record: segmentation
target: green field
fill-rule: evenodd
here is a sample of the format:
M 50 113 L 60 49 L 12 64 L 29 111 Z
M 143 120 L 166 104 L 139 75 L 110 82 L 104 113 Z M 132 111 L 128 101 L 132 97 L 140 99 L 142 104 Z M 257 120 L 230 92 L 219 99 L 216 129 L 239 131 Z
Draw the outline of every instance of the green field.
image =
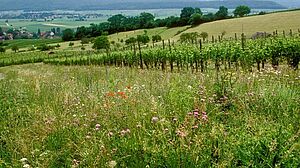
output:
M 7 47 L 10 48 L 15 45 L 19 47 L 20 48 L 29 48 L 33 46 L 38 46 L 42 44 L 48 44 L 59 43 L 63 41 L 59 38 L 57 39 L 19 39 L 7 41 L 4 42 L 4 44 L 7 44 Z
M 92 23 L 94 23 L 98 24 L 98 23 L 106 21 L 107 17 L 103 17 L 105 18 L 91 19 L 90 19 L 86 21 L 77 21 L 70 19 L 57 19 L 53 21 L 49 21 L 45 22 L 43 20 L 37 21 L 24 20 L 16 19 L 10 19 L 7 26 L 4 19 L 0 19 L 0 27 L 7 29 L 12 28 L 17 28 L 24 27 L 30 32 L 37 32 L 39 28 L 42 32 L 45 31 L 50 31 L 52 27 L 53 28 L 57 28 L 57 27 L 61 28 L 61 30 L 68 28 L 75 29 L 80 26 L 88 26 Z
M 120 13 L 126 16 L 136 16 L 143 12 L 147 12 L 151 13 L 157 18 L 164 18 L 170 16 L 175 16 L 179 15 L 181 9 L 150 9 L 146 10 L 109 10 L 87 11 L 64 11 L 67 12 L 78 14 L 83 14 L 81 15 L 94 13 L 103 14 L 103 16 L 98 18 L 90 18 L 85 21 L 75 21 L 75 19 L 69 19 L 65 18 L 61 19 L 56 19 L 53 21 L 49 21 L 45 22 L 42 18 L 37 21 L 33 21 L 24 19 L 25 20 L 19 19 L 8 19 L 8 25 L 5 23 L 6 19 L 0 19 L 0 27 L 6 28 L 16 28 L 25 27 L 28 31 L 33 32 L 37 32 L 39 28 L 42 31 L 48 31 L 52 29 L 50 28 L 55 28 L 60 27 L 62 30 L 68 28 L 76 29 L 77 27 L 84 26 L 88 26 L 92 23 L 98 24 L 102 22 L 104 22 L 111 16 L 116 14 L 120 14 Z

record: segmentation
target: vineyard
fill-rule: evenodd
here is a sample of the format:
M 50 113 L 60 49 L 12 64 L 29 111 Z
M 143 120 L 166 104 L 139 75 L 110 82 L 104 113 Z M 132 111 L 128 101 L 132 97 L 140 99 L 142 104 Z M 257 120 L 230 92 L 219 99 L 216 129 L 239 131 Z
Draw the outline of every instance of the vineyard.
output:
M 226 40 L 217 42 L 214 38 L 211 42 L 201 40 L 186 44 L 171 44 L 170 39 L 166 44 L 149 47 L 141 46 L 141 44 L 134 44 L 126 49 L 124 48 L 118 51 L 67 51 L 69 52 L 57 51 L 48 53 L 44 52 L 30 52 L 20 53 L 0 54 L 0 67 L 4 66 L 43 62 L 47 64 L 62 65 L 91 65 L 127 67 L 134 67 L 144 69 L 160 69 L 164 71 L 169 69 L 171 71 L 191 70 L 196 72 L 200 71 L 202 72 L 206 71 L 209 65 L 213 62 L 215 70 L 231 68 L 239 69 L 240 68 L 251 71 L 254 67 L 258 70 L 264 69 L 266 64 L 271 64 L 274 68 L 278 67 L 280 63 L 287 64 L 292 68 L 297 69 L 300 61 L 300 39 L 298 35 L 287 37 L 279 37 L 277 36 L 265 38 L 261 38 L 254 40 L 245 38 L 242 33 L 240 40 Z
M 197 72 L 199 71 L 203 72 L 207 70 L 208 62 L 213 63 L 218 71 L 221 68 L 228 69 L 235 67 L 237 70 L 239 67 L 251 71 L 254 66 L 259 70 L 264 69 L 266 63 L 270 63 L 275 69 L 281 63 L 285 62 L 294 69 L 297 69 L 300 59 L 300 39 L 296 37 L 292 38 L 286 38 L 279 37 L 275 38 L 251 40 L 242 39 L 240 42 L 234 41 L 228 41 L 217 43 L 202 44 L 201 39 L 197 44 L 173 45 L 170 44 L 161 48 L 159 47 L 142 49 L 139 45 L 133 47 L 133 50 L 114 52 L 110 52 L 101 54 L 81 55 L 77 55 L 73 57 L 59 57 L 43 60 L 44 63 L 59 65 L 89 65 L 112 66 L 121 66 L 136 67 L 150 69 L 157 69 L 174 71 L 175 68 L 179 71 L 185 69 L 190 69 Z

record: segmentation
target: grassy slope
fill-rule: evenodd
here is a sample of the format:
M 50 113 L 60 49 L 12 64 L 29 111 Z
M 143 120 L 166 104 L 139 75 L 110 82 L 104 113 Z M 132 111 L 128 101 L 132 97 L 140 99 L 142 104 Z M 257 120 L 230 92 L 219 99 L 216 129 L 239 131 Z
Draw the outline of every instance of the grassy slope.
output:
M 297 31 L 300 27 L 300 11 L 293 11 L 289 12 L 283 12 L 264 15 L 248 17 L 233 19 L 217 21 L 209 23 L 203 24 L 199 26 L 192 28 L 184 32 L 207 32 L 210 36 L 214 35 L 215 36 L 221 35 L 222 31 L 226 31 L 226 37 L 234 37 L 234 33 L 242 34 L 240 33 L 244 32 L 247 37 L 249 37 L 256 32 L 264 32 L 264 31 L 272 33 L 276 29 L 281 32 L 284 30 L 288 32 L 291 29 Z M 175 39 L 179 39 L 180 35 L 178 35 L 173 38 Z
M 124 32 L 116 34 L 110 35 L 110 40 L 114 41 L 118 41 L 118 39 L 123 39 L 125 40 L 131 37 L 135 37 L 144 33 L 144 30 L 146 30 L 148 35 L 151 37 L 158 34 L 164 39 L 168 39 L 174 37 L 179 31 L 183 31 L 187 29 L 188 27 L 189 26 L 185 26 L 183 27 L 169 28 L 169 29 L 165 27 L 162 27 L 150 29 L 143 29 L 132 31 Z
M 147 30 L 147 34 L 151 37 L 158 34 L 162 36 L 163 39 L 170 39 L 180 32 L 185 30 L 189 27 L 187 26 L 182 27 L 170 28 L 169 29 L 165 27 L 162 27 L 150 29 L 146 29 Z M 138 35 L 139 35 L 143 34 L 145 29 L 140 29 L 141 30 L 130 31 L 119 33 L 113 34 L 109 36 L 110 41 L 114 41 L 118 43 L 120 43 L 121 39 L 123 39 L 125 45 L 125 40 L 131 37 L 135 37 Z M 81 45 L 80 41 L 76 41 L 75 40 L 73 48 L 69 47 L 69 42 L 64 42 L 60 43 L 61 47 L 61 49 L 66 50 L 81 50 Z M 90 45 L 85 45 L 85 48 L 89 50 L 90 49 L 91 49 L 92 44 L 88 44 Z

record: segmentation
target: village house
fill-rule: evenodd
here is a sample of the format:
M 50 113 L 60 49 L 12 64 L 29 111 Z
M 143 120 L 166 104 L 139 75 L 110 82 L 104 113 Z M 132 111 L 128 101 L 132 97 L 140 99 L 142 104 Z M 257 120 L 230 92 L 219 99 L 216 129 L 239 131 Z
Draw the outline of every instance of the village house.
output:
M 5 36 L 0 36 L 0 42 L 5 41 Z
M 41 38 L 48 39 L 53 39 L 55 37 L 55 33 L 51 32 L 52 31 L 48 31 L 46 32 L 42 32 L 40 35 Z

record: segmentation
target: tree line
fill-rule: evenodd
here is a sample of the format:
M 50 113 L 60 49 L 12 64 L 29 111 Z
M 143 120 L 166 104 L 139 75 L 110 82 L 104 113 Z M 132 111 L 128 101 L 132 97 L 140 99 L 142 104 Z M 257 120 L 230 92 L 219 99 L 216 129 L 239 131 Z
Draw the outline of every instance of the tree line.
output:
M 186 7 L 181 10 L 180 17 L 172 16 L 162 19 L 155 19 L 154 15 L 150 13 L 144 12 L 137 16 L 125 16 L 121 14 L 118 14 L 111 17 L 105 22 L 97 24 L 92 24 L 88 27 L 82 26 L 77 28 L 75 32 L 73 30 L 69 29 L 64 30 L 62 38 L 64 41 L 77 40 L 84 38 L 97 37 L 103 35 L 111 34 L 121 32 L 134 30 L 141 29 L 146 29 L 158 27 L 166 27 L 170 28 L 174 27 L 190 25 L 195 26 L 200 24 L 217 20 L 226 19 L 233 17 L 229 16 L 228 9 L 224 6 L 220 6 L 218 11 L 214 15 L 213 13 L 203 14 L 200 8 Z M 250 13 L 250 8 L 247 6 L 239 6 L 234 10 L 234 15 L 242 17 Z

